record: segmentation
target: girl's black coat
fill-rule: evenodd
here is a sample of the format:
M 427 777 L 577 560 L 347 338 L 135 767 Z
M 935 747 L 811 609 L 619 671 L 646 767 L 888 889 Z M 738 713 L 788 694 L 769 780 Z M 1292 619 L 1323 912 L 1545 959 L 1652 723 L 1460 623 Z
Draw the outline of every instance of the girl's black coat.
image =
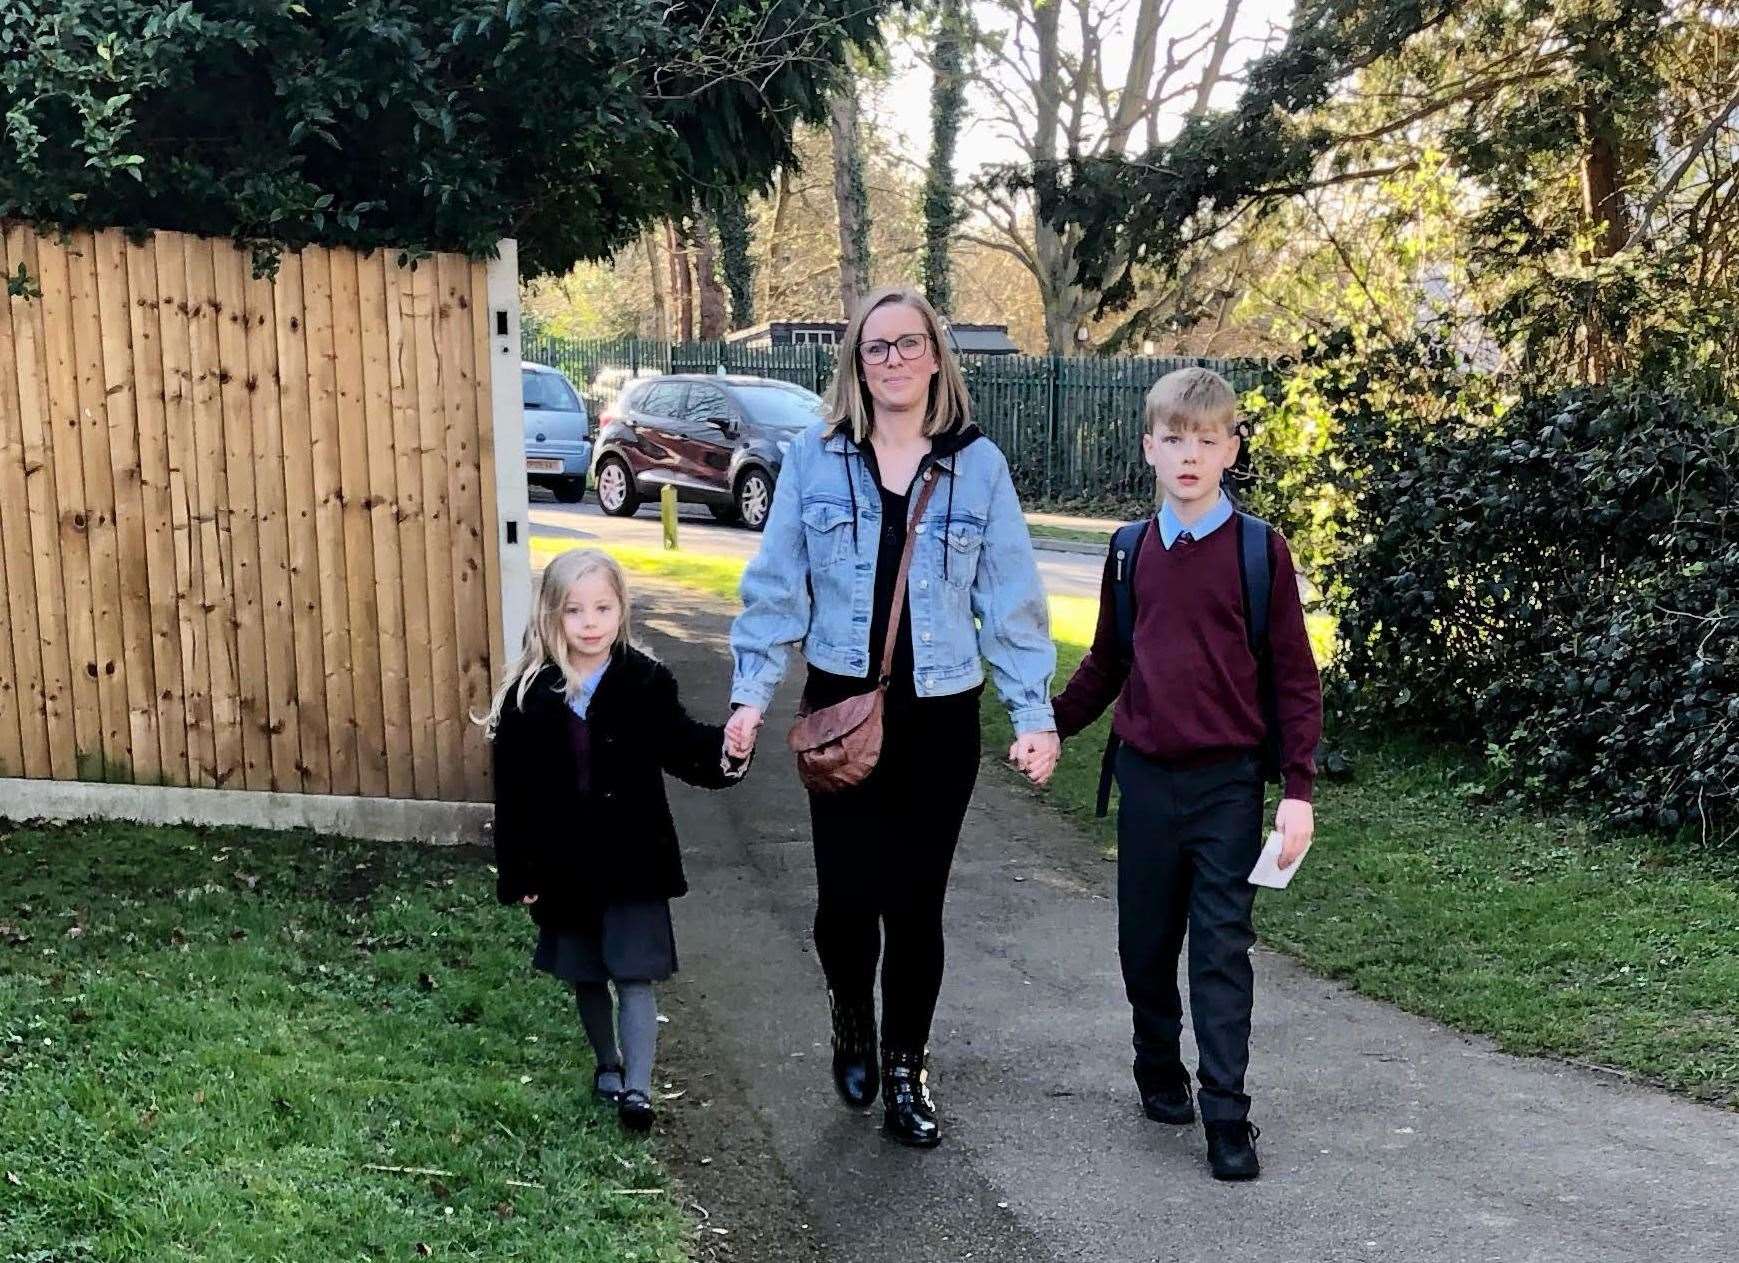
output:
M 680 705 L 676 680 L 668 668 L 630 646 L 616 650 L 587 709 L 591 752 L 590 793 L 580 793 L 561 670 L 548 664 L 533 681 L 521 706 L 513 688 L 503 705 L 493 747 L 496 806 L 494 833 L 498 872 L 497 897 L 504 905 L 537 894 L 531 915 L 540 926 L 559 928 L 586 924 L 594 910 L 611 901 L 677 897 L 688 890 L 663 779 L 665 771 L 699 787 L 722 788 L 734 783 L 720 768 L 724 729 L 693 720 Z

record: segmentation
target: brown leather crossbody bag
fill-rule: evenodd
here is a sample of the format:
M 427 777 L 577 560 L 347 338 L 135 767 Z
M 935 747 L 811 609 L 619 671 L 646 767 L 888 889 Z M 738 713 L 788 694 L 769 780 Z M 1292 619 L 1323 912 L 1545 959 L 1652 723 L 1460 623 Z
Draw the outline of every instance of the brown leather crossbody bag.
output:
M 916 541 L 917 526 L 937 485 L 934 468 L 925 473 L 908 525 L 897 575 L 877 685 L 873 690 L 813 711 L 800 711 L 787 739 L 796 756 L 799 775 L 806 788 L 817 793 L 831 793 L 862 783 L 879 762 L 883 740 L 885 697 L 890 681 L 897 640 L 904 613 L 908 575 Z

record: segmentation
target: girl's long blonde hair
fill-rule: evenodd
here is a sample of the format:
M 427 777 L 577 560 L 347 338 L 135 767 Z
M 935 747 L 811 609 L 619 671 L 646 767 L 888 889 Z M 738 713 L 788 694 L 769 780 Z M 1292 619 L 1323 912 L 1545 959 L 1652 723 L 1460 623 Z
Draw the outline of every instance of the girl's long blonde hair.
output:
M 631 606 L 625 575 L 619 564 L 607 554 L 595 549 L 572 549 L 559 554 L 546 566 L 538 589 L 534 595 L 520 653 L 494 696 L 489 714 L 479 721 L 493 738 L 508 695 L 514 692 L 516 705 L 522 707 L 533 681 L 546 665 L 555 664 L 564 677 L 563 695 L 571 696 L 580 686 L 581 678 L 570 662 L 562 626 L 562 611 L 572 586 L 590 574 L 605 573 L 622 607 L 621 621 L 612 651 L 630 645 Z
M 892 286 L 875 290 L 863 299 L 847 328 L 838 353 L 838 368 L 825 404 L 830 434 L 846 431 L 861 448 L 874 430 L 874 403 L 863 377 L 859 353 L 866 321 L 875 310 L 899 302 L 919 312 L 932 342 L 939 369 L 930 381 L 923 435 L 931 438 L 970 424 L 971 402 L 960 367 L 937 312 L 922 294 L 910 287 Z

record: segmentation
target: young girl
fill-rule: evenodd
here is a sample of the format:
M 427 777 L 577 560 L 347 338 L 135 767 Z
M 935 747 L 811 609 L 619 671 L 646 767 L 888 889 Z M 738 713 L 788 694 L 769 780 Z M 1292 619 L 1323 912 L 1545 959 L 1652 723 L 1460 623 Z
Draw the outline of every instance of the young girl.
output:
M 669 978 L 678 968 L 668 901 L 687 890 L 662 776 L 667 771 L 694 785 L 719 789 L 735 783 L 747 765 L 723 757 L 723 728 L 694 721 L 682 708 L 672 672 L 630 644 L 629 600 L 623 572 L 613 559 L 595 550 L 571 550 L 555 558 L 543 573 L 520 657 L 496 696 L 487 722 L 494 745 L 498 900 L 526 905 L 540 930 L 532 964 L 574 986 L 580 1015 L 596 1058 L 594 1094 L 617 1107 L 621 1123 L 630 1130 L 645 1131 L 653 1124 L 650 1085 L 658 1021 L 652 983 Z M 607 983 L 616 985 L 615 1009 Z

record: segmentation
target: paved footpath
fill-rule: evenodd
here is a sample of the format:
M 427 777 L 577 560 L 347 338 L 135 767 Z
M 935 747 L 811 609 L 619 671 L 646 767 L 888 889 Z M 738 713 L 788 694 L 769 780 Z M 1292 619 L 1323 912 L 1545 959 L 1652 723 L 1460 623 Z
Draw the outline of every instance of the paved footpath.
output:
M 806 805 L 781 741 L 795 693 L 789 682 L 770 716 L 761 758 L 743 787 L 718 795 L 678 788 L 675 802 L 693 894 L 675 904 L 682 973 L 666 990 L 667 1036 L 665 1155 L 710 1219 L 702 1237 L 717 1256 L 746 1260 L 1073 1262 L 1409 1260 L 1599 1263 L 1739 1260 L 1739 1116 L 1552 1062 L 1517 1058 L 1314 977 L 1284 957 L 1260 950 L 1252 1090 L 1266 1175 L 1254 1185 L 1220 1186 L 1208 1178 L 1200 1130 L 1164 1128 L 1140 1117 L 1128 1078 L 1128 1024 L 1114 952 L 1113 870 L 1078 833 L 1048 814 L 1014 778 L 987 766 L 966 824 L 947 907 L 949 965 L 932 1044 L 934 1082 L 948 1132 L 940 1150 L 918 1154 L 882 1140 L 878 1120 L 841 1107 L 829 1087 L 826 1000 L 809 933 L 813 888 Z M 728 691 L 727 607 L 688 593 L 641 583 L 638 634 L 677 671 L 692 710 L 722 715 Z

